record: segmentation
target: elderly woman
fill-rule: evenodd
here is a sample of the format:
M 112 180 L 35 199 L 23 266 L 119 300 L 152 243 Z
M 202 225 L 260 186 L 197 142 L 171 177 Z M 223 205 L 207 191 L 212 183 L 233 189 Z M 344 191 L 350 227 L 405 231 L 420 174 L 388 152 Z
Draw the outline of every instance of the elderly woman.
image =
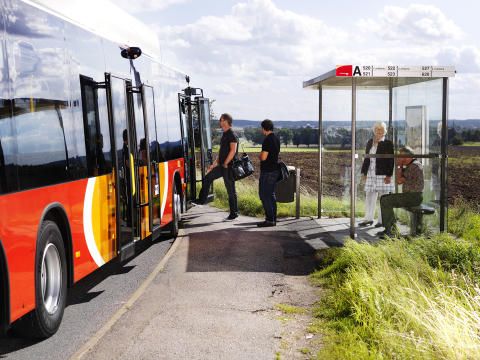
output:
M 365 202 L 365 216 L 363 221 L 359 223 L 359 226 L 369 226 L 373 224 L 375 209 L 378 195 L 382 195 L 394 192 L 394 185 L 391 179 L 394 168 L 394 161 L 393 156 L 386 158 L 365 158 L 361 170 L 363 180 L 365 184 L 366 201 Z M 385 139 L 386 131 L 386 124 L 383 122 L 376 122 L 373 128 L 374 137 L 367 142 L 366 149 L 366 154 L 389 154 L 393 155 L 393 145 L 391 141 Z M 378 217 L 378 221 L 375 227 L 382 227 L 381 211 L 379 207 Z

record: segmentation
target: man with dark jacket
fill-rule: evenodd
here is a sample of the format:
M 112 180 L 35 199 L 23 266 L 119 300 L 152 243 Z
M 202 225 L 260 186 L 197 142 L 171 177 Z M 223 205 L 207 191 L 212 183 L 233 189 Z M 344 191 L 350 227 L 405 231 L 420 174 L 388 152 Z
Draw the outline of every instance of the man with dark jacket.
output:
M 220 116 L 219 122 L 223 132 L 221 140 L 220 148 L 218 157 L 208 169 L 199 195 L 198 204 L 203 204 L 207 201 L 208 192 L 214 180 L 223 177 L 224 182 L 229 198 L 230 215 L 224 220 L 230 221 L 238 217 L 238 212 L 237 197 L 232 167 L 234 158 L 237 152 L 238 144 L 238 136 L 233 132 L 232 127 L 233 120 L 230 114 L 225 113 Z
M 280 150 L 280 142 L 278 138 L 273 132 L 274 127 L 272 121 L 266 118 L 261 124 L 263 134 L 265 138 L 262 144 L 262 150 L 259 156 L 260 162 L 259 194 L 265 213 L 265 221 L 261 222 L 256 225 L 259 227 L 268 227 L 276 225 L 277 211 L 277 207 L 275 193 L 275 185 L 278 180 L 280 175 L 279 172 L 278 157 Z
M 402 193 L 384 195 L 380 198 L 380 202 L 382 214 L 382 220 L 385 230 L 379 234 L 382 238 L 386 236 L 393 236 L 392 229 L 395 223 L 394 208 L 409 207 L 419 206 L 423 200 L 424 177 L 422 164 L 418 160 L 414 158 L 414 153 L 409 147 L 404 147 L 399 150 L 400 154 L 405 156 L 398 159 L 397 164 L 397 172 L 396 176 L 397 184 L 402 185 Z

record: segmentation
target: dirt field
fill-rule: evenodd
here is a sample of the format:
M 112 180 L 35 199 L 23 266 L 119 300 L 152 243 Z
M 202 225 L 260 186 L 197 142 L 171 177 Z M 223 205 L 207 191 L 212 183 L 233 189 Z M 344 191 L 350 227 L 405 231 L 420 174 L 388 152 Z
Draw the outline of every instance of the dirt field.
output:
M 451 146 L 449 150 L 448 177 L 448 198 L 450 203 L 454 203 L 455 199 L 462 198 L 474 203 L 480 204 L 480 146 Z M 350 163 L 350 152 L 329 152 L 324 154 L 323 165 L 324 176 L 323 183 L 323 193 L 327 195 L 337 196 L 348 191 L 350 175 L 348 171 L 348 166 Z M 318 186 L 318 154 L 315 152 L 303 152 L 299 153 L 291 152 L 283 152 L 280 157 L 287 165 L 292 165 L 301 169 L 302 179 L 302 187 L 309 192 L 316 193 Z M 256 171 L 255 176 L 259 176 L 259 168 L 258 153 L 249 153 L 250 158 L 253 160 Z
M 449 202 L 453 201 L 457 198 L 463 198 L 476 204 L 480 204 L 480 188 L 479 184 L 480 178 L 480 146 L 460 146 L 456 147 L 452 146 L 449 149 L 448 176 L 448 192 Z

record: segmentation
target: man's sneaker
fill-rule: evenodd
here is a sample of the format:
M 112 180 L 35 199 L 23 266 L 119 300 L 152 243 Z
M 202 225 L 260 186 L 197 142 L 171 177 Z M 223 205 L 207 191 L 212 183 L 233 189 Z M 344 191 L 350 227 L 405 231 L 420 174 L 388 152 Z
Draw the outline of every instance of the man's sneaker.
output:
M 236 214 L 229 214 L 229 215 L 226 219 L 225 217 L 225 221 L 232 221 L 238 217 L 238 215 Z
M 276 226 L 276 223 L 274 222 L 265 220 L 265 221 L 258 223 L 257 222 L 257 227 L 272 227 Z
M 194 201 L 191 201 L 191 205 L 193 206 L 197 206 L 201 207 L 205 204 L 201 202 L 198 199 Z

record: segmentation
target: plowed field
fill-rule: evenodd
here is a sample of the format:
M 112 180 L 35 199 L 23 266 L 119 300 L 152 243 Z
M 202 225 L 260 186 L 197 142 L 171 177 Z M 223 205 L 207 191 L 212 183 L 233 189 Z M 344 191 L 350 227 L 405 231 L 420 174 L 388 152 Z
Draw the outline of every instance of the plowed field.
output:
M 461 146 L 455 147 L 451 146 L 449 150 L 448 177 L 448 198 L 450 203 L 453 203 L 455 199 L 461 198 L 475 203 L 480 204 L 480 146 Z M 349 152 L 329 152 L 324 154 L 323 163 L 323 193 L 327 195 L 340 196 L 348 191 L 350 178 L 349 165 L 351 160 Z M 291 165 L 300 168 L 302 177 L 301 182 L 303 188 L 307 191 L 312 193 L 316 193 L 318 188 L 318 154 L 315 152 L 284 152 L 279 156 L 287 165 Z M 257 170 L 255 176 L 259 176 L 259 166 L 258 153 L 248 153 L 254 164 Z

